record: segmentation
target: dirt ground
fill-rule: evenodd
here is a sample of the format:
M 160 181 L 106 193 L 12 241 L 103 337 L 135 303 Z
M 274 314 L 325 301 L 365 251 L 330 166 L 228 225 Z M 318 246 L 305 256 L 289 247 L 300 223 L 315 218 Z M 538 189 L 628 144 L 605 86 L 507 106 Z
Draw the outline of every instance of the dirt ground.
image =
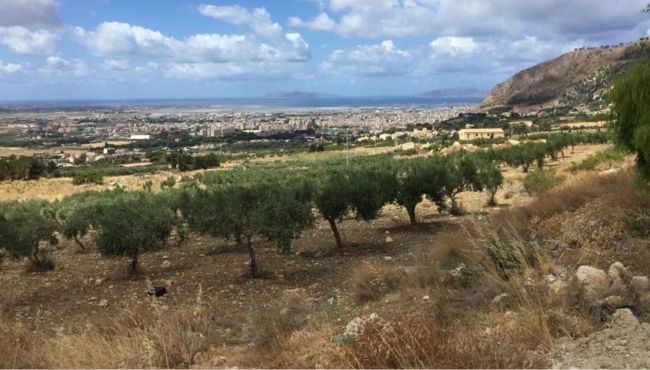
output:
M 569 338 L 561 338 L 554 349 L 550 356 L 552 360 L 554 369 L 575 368 L 590 368 L 595 369 L 600 368 L 623 369 L 650 368 L 650 344 L 647 339 L 650 335 L 650 323 L 640 323 L 630 310 L 624 309 L 616 312 L 608 328 L 584 338 L 573 341 Z
M 65 241 L 50 251 L 57 268 L 45 274 L 26 274 L 23 262 L 5 261 L 0 268 L 0 319 L 23 324 L 34 330 L 72 334 L 82 331 L 90 319 L 99 315 L 113 315 L 127 309 L 174 311 L 193 306 L 199 300 L 218 316 L 220 341 L 229 346 L 243 346 L 254 340 L 255 322 L 261 312 L 278 307 L 286 291 L 298 289 L 315 306 L 328 307 L 327 300 L 334 297 L 336 304 L 331 306 L 333 324 L 342 326 L 359 313 L 351 293 L 351 275 L 359 265 L 380 261 L 395 267 L 412 265 L 419 251 L 431 246 L 439 232 L 456 228 L 458 218 L 439 214 L 432 203 L 425 201 L 416 209 L 421 225 L 411 227 L 404 209 L 394 206 L 385 207 L 379 219 L 368 223 L 347 219 L 339 227 L 346 247 L 338 250 L 327 222 L 320 221 L 293 244 L 293 256 L 279 256 L 274 246 L 256 240 L 259 265 L 268 279 L 251 280 L 247 278 L 248 251 L 230 243 L 205 237 L 193 237 L 180 247 L 171 246 L 142 256 L 140 260 L 140 273 L 134 276 L 126 275 L 127 259 L 104 259 L 94 252 L 80 253 L 74 243 Z M 487 193 L 461 193 L 459 199 L 472 218 L 507 207 L 524 204 L 532 199 L 523 189 L 522 182 L 524 175 L 519 171 L 504 168 L 505 185 L 497 194 L 498 207 L 486 208 Z M 0 183 L 0 193 L 3 199 L 23 199 L 31 197 L 53 199 L 88 189 L 70 185 L 70 179 L 47 179 L 36 182 Z M 566 157 L 548 165 L 563 172 L 573 161 L 580 161 L 595 152 L 604 149 L 606 145 L 577 146 L 574 153 L 566 152 Z M 169 293 L 165 297 L 153 298 L 146 293 L 153 285 L 164 285 Z M 131 176 L 124 179 L 136 188 L 146 180 Z M 160 174 L 154 177 L 155 187 L 168 175 Z M 169 261 L 171 267 L 163 268 L 164 261 Z

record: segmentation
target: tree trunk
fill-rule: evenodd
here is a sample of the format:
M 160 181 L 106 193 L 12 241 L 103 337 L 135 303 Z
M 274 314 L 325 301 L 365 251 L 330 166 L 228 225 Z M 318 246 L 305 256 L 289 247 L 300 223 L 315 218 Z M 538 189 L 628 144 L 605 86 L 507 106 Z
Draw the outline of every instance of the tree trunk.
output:
M 78 239 L 77 235 L 75 235 L 74 238 L 75 243 L 79 246 L 81 250 L 85 252 L 86 250 L 86 248 L 84 244 Z
M 135 274 L 137 270 L 138 258 L 138 252 L 137 248 L 134 252 L 132 260 L 129 265 L 128 270 L 128 274 Z
M 529 165 L 524 165 L 522 166 L 523 168 L 523 173 L 528 173 Z
M 493 191 L 489 191 L 490 196 L 488 204 L 490 206 L 496 206 L 497 204 L 495 197 L 496 193 L 496 191 L 492 192 Z
M 417 221 L 415 211 L 415 206 L 413 207 L 406 207 L 407 209 L 407 213 L 408 213 L 411 224 L 412 225 L 416 225 L 417 223 Z
M 243 243 L 240 233 L 235 233 L 234 237 L 237 246 L 241 246 Z
M 254 280 L 255 279 L 257 278 L 258 268 L 256 260 L 256 256 L 254 248 L 253 248 L 251 240 L 252 238 L 253 237 L 249 236 L 247 238 L 247 247 L 249 252 L 250 262 L 250 270 L 251 276 Z
M 334 219 L 327 219 L 333 232 L 336 242 L 338 248 L 342 248 L 343 246 L 341 239 L 336 223 Z

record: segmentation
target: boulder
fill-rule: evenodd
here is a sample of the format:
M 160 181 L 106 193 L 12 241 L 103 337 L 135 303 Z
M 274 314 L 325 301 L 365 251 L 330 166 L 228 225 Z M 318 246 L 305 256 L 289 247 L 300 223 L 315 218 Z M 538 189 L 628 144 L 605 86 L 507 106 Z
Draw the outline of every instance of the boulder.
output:
M 645 276 L 635 276 L 631 279 L 630 286 L 634 291 L 639 292 L 643 292 L 647 291 L 650 287 L 650 280 Z
M 607 273 L 602 270 L 589 266 L 580 266 L 574 276 L 575 280 L 579 286 L 582 299 L 586 302 L 591 303 L 595 302 L 603 296 L 610 288 L 610 279 Z
M 631 280 L 632 276 L 628 269 L 620 262 L 616 262 L 611 265 L 609 269 L 608 274 L 611 280 L 612 285 L 617 286 L 617 285 L 624 286 L 628 284 Z

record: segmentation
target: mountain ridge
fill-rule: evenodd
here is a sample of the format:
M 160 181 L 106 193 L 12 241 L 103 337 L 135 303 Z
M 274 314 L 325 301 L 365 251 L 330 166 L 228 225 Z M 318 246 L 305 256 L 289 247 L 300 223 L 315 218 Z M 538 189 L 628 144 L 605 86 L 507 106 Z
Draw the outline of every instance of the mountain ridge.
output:
M 649 45 L 647 37 L 639 41 L 615 46 L 606 46 L 577 49 L 550 60 L 521 71 L 512 76 L 492 89 L 480 105 L 480 109 L 488 109 L 501 106 L 509 106 L 515 111 L 520 111 L 586 104 L 596 101 L 601 100 L 604 93 L 614 79 L 626 73 L 635 60 L 639 60 L 642 56 L 645 48 Z

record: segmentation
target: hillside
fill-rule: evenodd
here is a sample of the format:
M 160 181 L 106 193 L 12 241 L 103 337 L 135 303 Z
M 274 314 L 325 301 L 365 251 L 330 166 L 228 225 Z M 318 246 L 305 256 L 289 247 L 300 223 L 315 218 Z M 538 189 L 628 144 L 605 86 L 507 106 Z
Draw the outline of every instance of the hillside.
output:
M 604 90 L 614 78 L 627 70 L 633 60 L 637 60 L 641 57 L 644 45 L 648 45 L 646 40 L 617 46 L 594 48 L 582 48 L 519 72 L 504 82 L 494 87 L 481 104 L 481 108 L 487 109 L 498 106 L 511 106 L 516 110 L 523 110 L 534 107 L 535 109 L 584 104 L 600 99 Z

